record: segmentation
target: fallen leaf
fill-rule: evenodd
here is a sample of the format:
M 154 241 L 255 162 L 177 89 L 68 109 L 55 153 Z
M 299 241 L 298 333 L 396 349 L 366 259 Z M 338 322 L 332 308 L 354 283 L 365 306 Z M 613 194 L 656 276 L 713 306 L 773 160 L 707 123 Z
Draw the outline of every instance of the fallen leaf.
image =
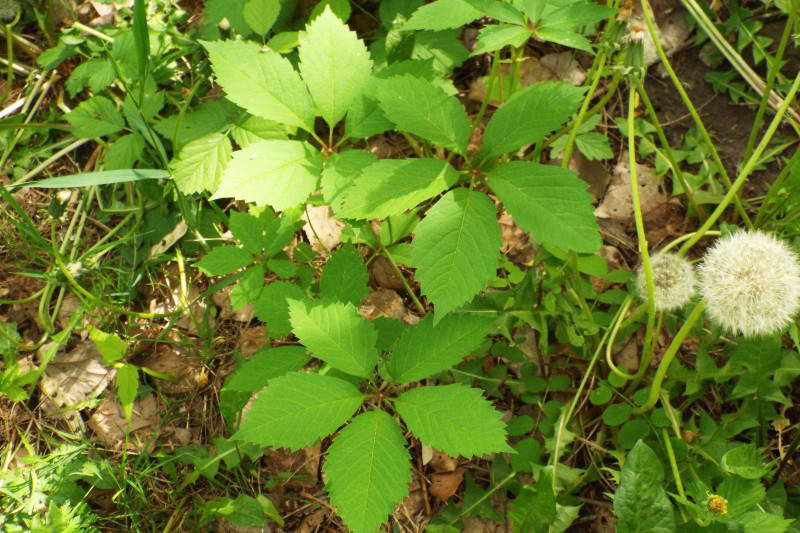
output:
M 430 491 L 432 495 L 443 501 L 445 501 L 452 497 L 458 490 L 463 480 L 464 472 L 464 468 L 459 468 L 453 472 L 439 473 L 432 474 Z
M 535 255 L 529 234 L 520 228 L 515 222 L 513 218 L 508 212 L 504 210 L 499 217 L 498 222 L 501 229 L 501 236 L 503 245 L 501 251 L 505 255 L 514 263 L 522 266 L 529 265 Z
M 359 307 L 358 312 L 363 316 L 369 320 L 374 320 L 381 317 L 385 317 L 398 319 L 412 325 L 417 323 L 420 319 L 406 308 L 403 300 L 398 293 L 393 290 L 384 288 L 378 288 L 368 294 Z
M 317 511 L 305 517 L 298 528 L 297 533 L 312 533 L 317 532 L 319 528 L 326 518 L 329 512 L 327 509 L 318 509 Z
M 602 201 L 595 211 L 597 217 L 611 219 L 627 227 L 632 227 L 634 222 L 634 216 L 631 193 L 631 180 L 627 156 L 624 152 L 620 157 L 620 161 L 615 168 L 608 188 Z M 661 179 L 655 176 L 654 169 L 646 165 L 637 164 L 638 174 L 639 194 L 642 213 L 647 218 L 648 214 L 669 201 L 669 197 L 661 190 Z
M 128 430 L 127 449 L 136 451 L 150 450 L 155 446 L 154 433 L 160 421 L 155 394 L 150 394 L 134 402 L 132 417 L 130 424 L 126 420 L 122 406 L 114 400 L 110 399 L 104 400 L 92 415 L 88 422 L 88 426 L 93 430 L 99 441 L 107 447 L 118 450 L 126 446 L 125 435 Z
M 242 329 L 239 333 L 239 340 L 237 344 L 237 348 L 244 357 L 248 358 L 254 354 L 264 346 L 268 340 L 266 326 L 262 325 Z
M 116 372 L 114 368 L 104 365 L 93 341 L 84 341 L 69 352 L 59 352 L 47 366 L 39 384 L 40 389 L 48 400 L 43 406 L 46 410 L 53 410 L 68 406 L 74 406 L 92 398 L 99 396 L 107 387 L 114 377 Z
M 333 217 L 332 209 L 328 206 L 316 206 L 308 205 L 305 212 L 300 219 L 307 222 L 302 228 L 313 249 L 319 253 L 330 253 L 330 251 L 341 243 L 341 238 L 342 230 L 345 225 L 342 221 Z
M 230 296 L 234 286 L 230 285 L 216 292 L 212 296 L 212 301 L 220 308 L 218 317 L 222 320 L 231 319 L 241 322 L 248 323 L 254 318 L 253 304 L 248 304 L 234 311 L 232 307 Z
M 558 80 L 564 81 L 572 84 L 576 86 L 582 85 L 586 78 L 586 72 L 577 61 L 573 52 L 567 51 L 564 52 L 548 54 L 541 57 L 539 61 L 541 65 L 547 68 L 554 73 Z
M 526 87 L 544 81 L 554 81 L 559 79 L 557 74 L 542 64 L 538 58 L 532 57 L 526 57 L 524 60 L 520 61 L 519 66 L 520 77 L 519 82 L 519 87 Z M 502 104 L 507 98 L 501 98 L 502 93 L 497 89 L 505 85 L 509 85 L 513 72 L 512 66 L 506 62 L 500 65 L 495 88 L 492 92 L 493 98 L 489 99 L 489 104 L 496 107 Z M 485 87 L 489 76 L 484 76 L 473 81 L 467 95 L 469 99 L 480 102 L 484 100 L 487 88 Z
M 430 466 L 433 472 L 438 473 L 454 472 L 458 467 L 458 461 L 443 452 L 434 449 L 433 455 L 430 461 Z
M 370 273 L 375 285 L 385 288 L 399 290 L 404 288 L 403 282 L 394 269 L 388 259 L 382 256 L 377 256 L 370 264 Z
M 421 458 L 423 466 L 428 464 L 433 459 L 435 452 L 434 448 L 426 444 L 421 443 Z
M 158 389 L 165 394 L 181 394 L 191 392 L 203 387 L 208 383 L 208 375 L 199 357 L 190 355 L 185 347 L 168 344 L 160 344 L 147 358 L 142 364 L 142 366 L 156 372 L 173 377 L 176 381 L 171 381 L 156 379 L 155 382 Z

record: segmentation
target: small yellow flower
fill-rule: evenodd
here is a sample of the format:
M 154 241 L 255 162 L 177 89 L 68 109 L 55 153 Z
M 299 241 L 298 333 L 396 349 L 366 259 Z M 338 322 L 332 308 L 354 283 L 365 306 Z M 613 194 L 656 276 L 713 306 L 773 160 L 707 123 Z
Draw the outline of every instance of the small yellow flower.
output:
M 714 494 L 709 494 L 707 501 L 707 507 L 710 512 L 714 514 L 721 515 L 726 515 L 728 512 L 728 501 L 721 496 Z

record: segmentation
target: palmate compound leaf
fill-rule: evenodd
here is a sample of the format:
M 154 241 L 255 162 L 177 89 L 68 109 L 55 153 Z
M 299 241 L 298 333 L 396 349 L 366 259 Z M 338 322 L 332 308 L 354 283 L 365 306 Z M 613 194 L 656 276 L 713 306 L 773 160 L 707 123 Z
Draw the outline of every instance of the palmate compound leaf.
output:
M 264 140 L 249 145 L 244 149 L 236 151 L 223 173 L 220 186 L 211 198 L 214 199 L 230 197 L 259 205 L 269 205 L 278 211 L 293 207 L 305 201 L 309 194 L 316 189 L 321 169 L 321 156 L 311 145 L 304 142 L 287 140 Z
M 416 277 L 424 294 L 436 305 L 434 323 L 479 293 L 495 275 L 502 243 L 494 204 L 484 193 L 464 188 L 459 188 L 445 194 L 427 213 L 425 218 L 417 227 L 411 250 L 412 262 L 417 268 Z
M 334 438 L 323 469 L 327 477 L 326 489 L 330 495 L 330 500 L 352 533 L 375 533 L 407 493 L 411 479 L 410 458 L 401 429 L 391 416 L 382 411 L 369 411 L 358 416 Z
M 388 119 L 395 123 L 399 130 L 411 133 L 460 154 L 465 155 L 470 128 L 470 123 L 465 111 L 457 98 L 448 94 L 441 88 L 431 84 L 428 80 L 405 74 L 376 82 L 378 99 L 382 110 Z
M 305 85 L 288 60 L 276 52 L 262 49 L 257 43 L 250 41 L 227 40 L 201 42 L 208 51 L 213 70 L 228 99 L 254 115 L 292 126 L 300 127 L 308 131 L 313 131 L 315 112 L 313 104 Z
M 492 157 L 513 151 L 527 144 L 531 144 L 539 141 L 565 123 L 576 110 L 580 102 L 584 89 L 565 82 L 543 82 L 519 90 L 495 112 L 485 130 L 483 151 L 486 157 Z
M 488 178 L 489 185 L 502 201 L 518 225 L 530 233 L 538 242 L 554 245 L 564 249 L 593 254 L 601 247 L 601 241 L 592 203 L 592 197 L 587 191 L 587 184 L 576 176 L 574 171 L 554 166 L 515 161 L 503 164 L 490 172 Z
M 484 15 L 485 14 L 465 0 L 436 0 L 417 9 L 403 26 L 401 30 L 440 30 L 460 27 Z
M 185 194 L 208 191 L 214 191 L 218 186 L 225 167 L 231 157 L 232 147 L 227 135 L 223 133 L 214 133 L 192 141 L 183 146 L 178 156 L 170 165 L 173 180 L 180 191 Z
M 322 117 L 331 128 L 342 119 L 354 101 L 360 97 L 369 81 L 372 68 L 372 63 L 367 48 L 347 26 L 332 12 L 329 6 L 308 25 L 306 31 L 300 33 L 299 40 L 300 72 Z
M 327 300 L 349 302 L 356 306 L 366 297 L 369 291 L 368 286 L 369 274 L 361 256 L 353 245 L 346 244 L 332 254 L 325 265 L 320 278 L 320 296 Z
M 492 320 L 482 316 L 467 314 L 452 314 L 445 317 L 434 327 L 433 316 L 429 314 L 416 326 L 406 329 L 396 343 L 392 354 L 388 362 L 388 368 L 394 382 L 403 384 L 422 379 L 443 371 L 457 364 L 481 344 L 493 325 Z
M 618 519 L 617 530 L 633 533 L 666 533 L 676 531 L 673 507 L 663 487 L 664 476 L 663 467 L 656 453 L 640 439 L 627 455 L 620 477 L 620 483 L 615 496 L 613 512 Z
M 328 363 L 334 368 L 353 375 L 363 377 L 370 377 L 377 362 L 378 356 L 376 347 L 377 333 L 372 323 L 363 318 L 352 304 L 339 302 L 320 302 L 309 305 L 299 300 L 288 300 L 290 320 L 293 332 L 315 357 Z
M 295 450 L 311 444 L 337 430 L 359 407 L 364 399 L 362 393 L 351 384 L 338 378 L 306 373 L 292 372 L 283 376 L 272 379 L 252 403 L 249 410 L 245 413 L 239 429 L 231 438 L 264 446 L 281 447 Z
M 456 171 L 444 160 L 421 158 L 419 159 L 387 159 L 379 160 L 362 170 L 345 192 L 345 196 L 342 208 L 337 211 L 337 215 L 343 218 L 363 219 L 368 218 L 384 218 L 401 213 L 438 194 L 455 183 L 458 177 Z
M 468 458 L 495 452 L 513 452 L 506 440 L 505 424 L 501 420 L 501 415 L 482 395 L 481 390 L 460 384 L 414 388 L 404 393 L 395 400 L 395 407 L 413 435 L 425 443 L 450 455 L 460 455 Z

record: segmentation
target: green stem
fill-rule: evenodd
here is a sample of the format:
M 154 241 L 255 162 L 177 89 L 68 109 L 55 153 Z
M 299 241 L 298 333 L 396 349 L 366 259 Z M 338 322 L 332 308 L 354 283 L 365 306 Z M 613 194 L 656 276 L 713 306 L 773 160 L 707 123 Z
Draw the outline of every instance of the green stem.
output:
M 783 56 L 796 19 L 796 13 L 792 10 L 787 18 L 775 57 L 769 63 L 769 67 L 765 89 L 760 101 L 744 153 L 743 159 L 747 159 L 751 155 L 769 101 L 769 97 L 772 92 L 775 80 L 780 71 L 780 63 Z
M 631 380 L 635 378 L 635 375 L 626 372 L 618 368 L 614 362 L 612 352 L 614 343 L 623 320 L 624 316 L 633 300 L 633 296 L 628 295 L 623 303 L 613 323 L 613 325 L 610 331 L 610 336 L 606 345 L 605 354 L 606 352 L 606 362 L 612 372 L 626 380 Z
M 722 162 L 717 149 L 710 136 L 696 109 L 671 65 L 661 44 L 655 25 L 653 12 L 648 0 L 642 0 L 641 5 L 648 30 L 662 64 L 667 71 L 684 104 L 692 117 L 701 136 L 727 187 L 731 188 L 731 181 Z M 752 228 L 752 224 L 738 197 L 734 199 L 737 211 L 748 227 Z
M 738 200 L 737 193 L 755 168 L 781 122 L 791 102 L 800 88 L 800 71 L 796 77 L 786 97 L 781 105 L 756 149 L 745 164 L 736 180 L 726 194 L 722 201 L 693 237 L 682 246 L 679 252 L 682 256 L 707 232 L 720 217 L 731 202 Z
M 381 254 L 386 257 L 395 273 L 400 279 L 404 287 L 404 288 L 419 312 L 424 315 L 426 311 L 424 307 L 421 303 L 408 283 L 405 277 L 397 265 L 393 257 L 386 247 L 380 244 L 380 237 L 376 235 L 380 246 Z
M 706 303 L 702 299 L 694 308 L 684 323 L 675 336 L 664 354 L 656 372 L 647 400 L 642 406 L 633 410 L 634 414 L 640 414 L 648 411 L 653 408 L 658 400 L 661 391 L 661 387 L 669 367 L 676 355 L 682 343 L 694 326 L 702 316 Z
M 640 200 L 638 176 L 638 167 L 636 159 L 635 130 L 634 120 L 635 116 L 635 103 L 636 91 L 631 85 L 628 96 L 628 114 L 627 118 L 628 134 L 629 169 L 630 175 L 632 204 L 639 248 L 645 277 L 647 293 L 647 318 L 644 343 L 644 348 L 638 369 L 632 380 L 631 386 L 635 385 L 643 376 L 649 366 L 652 355 L 653 338 L 656 316 L 653 275 Z

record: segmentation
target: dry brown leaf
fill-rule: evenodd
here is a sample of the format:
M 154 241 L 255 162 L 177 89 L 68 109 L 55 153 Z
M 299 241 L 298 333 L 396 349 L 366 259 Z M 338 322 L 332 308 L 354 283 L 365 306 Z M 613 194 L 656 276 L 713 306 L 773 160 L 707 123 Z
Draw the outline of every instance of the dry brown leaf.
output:
M 627 161 L 627 155 L 623 153 L 619 162 L 615 167 L 610 184 L 602 201 L 595 211 L 597 217 L 611 219 L 627 227 L 632 227 L 634 220 L 631 193 L 630 171 Z M 661 179 L 655 176 L 654 169 L 645 165 L 637 164 L 640 203 L 643 214 L 647 219 L 647 215 L 669 201 L 669 197 L 661 190 Z
M 208 376 L 201 360 L 197 357 L 189 354 L 185 347 L 167 344 L 160 344 L 147 358 L 142 364 L 142 366 L 159 373 L 173 377 L 176 381 L 156 380 L 156 385 L 161 392 L 168 394 L 179 394 L 191 392 L 203 387 L 208 384 Z
M 683 9 L 677 9 L 668 14 L 664 17 L 661 17 L 656 26 L 657 33 L 661 44 L 667 57 L 670 57 L 680 50 L 687 44 L 691 31 L 685 17 L 686 13 Z M 659 60 L 657 52 L 649 33 L 645 29 L 645 34 L 643 42 L 645 66 L 649 66 L 658 62 Z M 661 67 L 660 75 L 666 78 L 667 72 Z
M 108 399 L 104 400 L 88 421 L 88 425 L 94 432 L 99 440 L 107 447 L 115 449 L 122 449 L 125 445 L 126 428 L 129 432 L 127 446 L 131 450 L 141 451 L 147 446 L 149 451 L 154 445 L 154 432 L 160 422 L 157 407 L 157 401 L 153 393 L 135 401 L 130 424 L 126 420 L 122 406 L 114 400 Z
M 212 296 L 212 300 L 220 309 L 218 317 L 222 320 L 231 319 L 241 322 L 249 323 L 254 317 L 253 304 L 248 304 L 234 311 L 232 307 L 230 296 L 234 286 L 230 285 L 216 292 Z
M 300 219 L 307 222 L 302 228 L 312 247 L 317 253 L 330 253 L 330 251 L 341 243 L 341 238 L 342 230 L 345 226 L 344 222 L 334 218 L 332 210 L 329 206 L 314 206 L 308 205 L 305 212 Z
M 369 320 L 374 320 L 381 317 L 395 318 L 412 325 L 416 324 L 420 319 L 406 308 L 403 300 L 398 293 L 393 290 L 384 288 L 378 288 L 368 294 L 359 307 L 358 312 L 363 316 Z
M 510 530 L 503 524 L 500 524 L 492 520 L 478 517 L 463 518 L 464 526 L 462 533 L 505 533 Z
M 511 261 L 518 265 L 528 265 L 533 260 L 534 252 L 532 244 L 529 235 L 516 224 L 512 217 L 507 211 L 503 211 L 498 220 L 501 230 L 501 234 L 503 245 L 501 250 L 503 254 L 508 256 Z
M 176 322 L 176 326 L 193 334 L 198 334 L 199 330 L 207 327 L 213 331 L 215 320 L 208 312 L 208 307 L 204 298 L 194 301 L 202 292 L 196 287 L 192 285 L 188 287 L 186 298 L 187 302 L 194 302 L 189 307 L 188 311 Z M 175 311 L 180 308 L 181 294 L 178 280 L 169 276 L 165 276 L 165 283 L 171 290 L 164 301 L 159 301 L 157 297 L 152 297 L 149 304 L 150 312 L 157 313 L 170 313 Z
M 262 325 L 242 329 L 239 333 L 239 340 L 237 344 L 237 348 L 244 357 L 248 358 L 254 354 L 264 346 L 268 341 L 266 326 Z
M 586 78 L 586 72 L 577 61 L 573 52 L 565 51 L 565 52 L 546 54 L 539 59 L 541 65 L 547 68 L 554 73 L 559 80 L 567 82 L 576 86 L 582 85 Z
M 430 461 L 430 466 L 433 472 L 439 473 L 454 472 L 458 467 L 458 461 L 454 458 L 438 450 L 434 450 L 433 456 Z
M 375 285 L 389 289 L 400 290 L 404 288 L 403 282 L 397 274 L 388 259 L 382 256 L 377 256 L 370 264 L 370 273 Z
M 47 410 L 76 405 L 98 395 L 104 391 L 114 377 L 116 372 L 114 368 L 104 365 L 93 341 L 84 341 L 69 352 L 59 352 L 47 366 L 39 384 L 41 391 L 49 400 L 42 406 Z
M 432 474 L 430 491 L 432 495 L 443 501 L 447 500 L 457 492 L 463 480 L 464 472 L 464 468 L 459 468 L 452 472 L 438 473 Z
M 558 76 L 551 70 L 542 64 L 538 58 L 532 57 L 528 57 L 520 62 L 520 78 L 519 87 L 525 87 L 543 81 L 553 81 L 558 80 Z M 486 81 L 489 77 L 481 77 L 472 82 L 468 94 L 469 99 L 480 102 L 483 101 L 486 93 Z M 500 65 L 498 80 L 512 75 L 512 66 L 506 62 Z M 499 106 L 503 101 L 493 97 L 489 102 L 491 106 Z
M 305 517 L 299 527 L 296 533 L 315 533 L 326 518 L 329 512 L 327 509 L 320 509 L 315 512 Z
M 588 192 L 592 195 L 595 200 L 599 199 L 607 189 L 612 177 L 602 162 L 586 158 L 580 150 L 573 150 L 570 160 L 569 169 L 573 170 L 579 175 L 577 176 L 589 185 Z M 560 163 L 561 159 L 556 160 Z

